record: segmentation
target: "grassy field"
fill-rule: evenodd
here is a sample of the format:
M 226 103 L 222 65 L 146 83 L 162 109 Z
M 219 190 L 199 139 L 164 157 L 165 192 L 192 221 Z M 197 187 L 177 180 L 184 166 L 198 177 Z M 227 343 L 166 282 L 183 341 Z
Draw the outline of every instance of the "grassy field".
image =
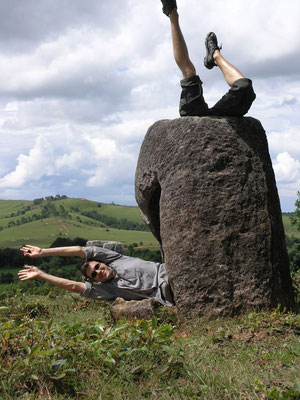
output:
M 32 201 L 12 201 L 0 200 L 0 225 L 3 229 L 0 233 L 0 247 L 8 247 L 17 248 L 21 246 L 25 243 L 29 243 L 44 247 L 48 247 L 57 237 L 64 236 L 72 238 L 79 237 L 89 240 L 94 239 L 120 241 L 127 245 L 134 242 L 149 245 L 157 244 L 156 240 L 150 232 L 146 231 L 136 231 L 111 228 L 103 223 L 84 216 L 83 217 L 82 212 L 95 211 L 103 215 L 119 219 L 126 218 L 128 221 L 142 223 L 138 207 L 120 206 L 100 203 L 83 199 L 79 199 L 67 198 L 68 199 L 59 200 L 52 202 L 56 208 L 63 206 L 66 211 L 71 215 L 72 219 L 68 219 L 57 217 L 52 217 L 6 228 L 10 221 L 15 223 L 22 218 L 22 215 L 17 215 L 19 211 L 32 207 L 24 213 L 24 217 L 29 217 L 34 214 L 41 214 L 41 205 L 34 206 Z M 81 222 L 77 220 L 80 218 Z
M 160 307 L 156 311 L 156 317 L 149 321 L 112 322 L 107 303 L 86 300 L 74 295 L 65 295 L 55 291 L 51 296 L 28 296 L 20 294 L 16 297 L 3 299 L 0 305 L 1 318 L 0 333 L 2 356 L 0 371 L 0 398 L 7 400 L 63 400 L 71 399 L 88 400 L 142 400 L 146 399 L 161 400 L 257 400 L 261 399 L 276 400 L 298 400 L 300 395 L 299 334 L 299 318 L 293 314 L 281 313 L 277 310 L 247 314 L 238 318 L 224 318 L 213 321 L 194 319 L 178 325 L 173 309 Z
M 92 201 L 85 199 L 67 198 L 65 199 L 57 200 L 52 203 L 57 207 L 62 206 L 69 212 L 80 215 L 80 213 L 90 211 L 99 211 L 101 214 L 117 218 L 117 219 L 126 218 L 131 221 L 142 222 L 142 220 L 137 206 L 123 206 L 103 203 Z M 41 205 L 45 205 L 45 201 L 40 205 L 34 206 L 32 201 L 12 200 L 0 200 L 0 225 L 11 220 L 15 221 L 17 219 L 21 217 L 19 216 L 10 217 L 13 212 L 14 214 L 29 206 L 33 206 L 33 209 L 27 211 L 25 215 L 30 215 L 34 213 L 38 214 L 41 210 Z
M 125 244 L 129 244 L 134 242 L 138 243 L 143 242 L 143 244 L 148 245 L 157 244 L 156 240 L 150 232 L 138 231 L 121 230 L 108 227 L 94 226 L 83 224 L 78 222 L 70 221 L 52 217 L 41 221 L 36 221 L 25 224 L 21 226 L 9 228 L 0 232 L 0 247 L 7 247 L 18 248 L 24 244 L 33 244 L 42 247 L 48 247 L 57 237 L 62 236 L 73 238 L 81 237 L 88 240 L 107 240 L 120 241 Z

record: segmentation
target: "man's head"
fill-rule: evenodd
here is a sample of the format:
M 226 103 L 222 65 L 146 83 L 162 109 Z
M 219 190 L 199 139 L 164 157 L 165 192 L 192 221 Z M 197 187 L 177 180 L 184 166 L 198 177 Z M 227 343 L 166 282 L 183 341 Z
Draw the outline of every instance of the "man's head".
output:
M 114 278 L 114 273 L 113 269 L 108 266 L 107 265 L 97 261 L 85 261 L 81 266 L 81 271 L 83 275 L 87 278 L 93 279 L 95 282 L 99 282 L 100 283 L 108 281 Z

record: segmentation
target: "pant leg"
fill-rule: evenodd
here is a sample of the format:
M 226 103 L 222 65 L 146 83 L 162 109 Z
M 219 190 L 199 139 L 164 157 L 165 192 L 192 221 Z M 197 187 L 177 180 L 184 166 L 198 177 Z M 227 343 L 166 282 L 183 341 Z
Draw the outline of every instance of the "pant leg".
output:
M 169 283 L 163 282 L 160 287 L 161 288 L 161 292 L 163 299 L 169 302 L 174 304 L 174 298 L 172 290 Z
M 179 111 L 181 117 L 188 116 L 201 116 L 208 115 L 208 107 L 204 100 L 203 93 L 202 85 L 202 81 L 200 79 L 198 75 L 192 77 L 181 80 L 180 82 L 182 89 L 180 100 Z
M 256 97 L 252 85 L 252 80 L 245 78 L 241 78 L 234 82 L 229 90 L 213 107 L 209 109 L 209 115 L 220 116 L 242 116 L 247 113 Z

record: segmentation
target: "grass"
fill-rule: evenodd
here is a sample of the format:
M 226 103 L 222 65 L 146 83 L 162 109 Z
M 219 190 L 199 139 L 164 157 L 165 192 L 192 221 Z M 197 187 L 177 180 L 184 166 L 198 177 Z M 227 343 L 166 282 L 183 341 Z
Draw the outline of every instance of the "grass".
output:
M 6 247 L 17 248 L 28 243 L 43 247 L 48 247 L 58 236 L 64 236 L 72 238 L 81 237 L 90 240 L 107 240 L 120 241 L 126 244 L 137 242 L 138 243 L 142 242 L 146 245 L 158 244 L 151 232 L 122 230 L 112 228 L 97 226 L 86 225 L 81 223 L 68 220 L 63 220 L 62 223 L 67 229 L 67 230 L 62 226 L 60 218 L 53 218 L 55 217 L 37 221 L 31 222 L 17 227 L 13 227 L 0 231 L 0 244 L 2 248 Z
M 11 284 L 7 283 L 9 284 L 2 284 L 1 282 L 0 287 L 0 296 L 1 294 L 1 293 L 5 293 L 9 288 L 10 290 Z
M 108 303 L 87 300 L 55 290 L 47 296 L 27 296 L 20 293 L 16 296 L 2 299 L 0 336 L 2 341 L 0 375 L 0 397 L 7 400 L 22 399 L 44 400 L 73 399 L 137 400 L 142 399 L 173 400 L 186 399 L 201 400 L 299 399 L 300 392 L 295 385 L 300 382 L 299 355 L 299 317 L 294 314 L 284 313 L 277 310 L 246 314 L 238 318 L 225 318 L 212 321 L 194 319 L 179 326 L 170 308 L 158 307 L 157 316 L 151 321 L 113 322 L 110 316 Z
M 2 218 L 7 215 L 11 214 L 12 212 L 16 212 L 19 210 L 23 208 L 23 206 L 26 206 L 33 203 L 31 201 L 13 200 L 0 200 L 0 218 Z
M 299 379 L 300 370 L 297 360 L 300 355 L 300 350 L 297 335 L 289 335 L 286 321 L 289 317 L 267 312 L 256 314 L 248 314 L 256 319 L 255 326 L 250 318 L 246 317 L 236 320 L 220 320 L 203 326 L 200 334 L 199 327 L 193 329 L 199 332 L 196 337 L 192 337 L 185 358 L 189 366 L 189 375 L 193 388 L 193 392 L 201 393 L 200 398 L 241 399 L 259 399 L 265 391 L 273 387 L 287 388 L 293 386 Z M 215 392 L 217 386 L 219 395 Z
M 291 224 L 290 217 L 286 215 L 282 215 L 283 221 L 285 233 L 288 236 L 293 236 L 297 238 L 300 238 L 300 233 L 297 229 L 297 227 Z
M 54 201 L 53 203 L 58 209 L 62 204 L 66 211 L 79 214 L 84 211 L 91 211 L 95 210 L 104 215 L 117 218 L 117 219 L 126 218 L 131 221 L 142 222 L 141 216 L 137 206 L 122 206 L 102 203 L 84 199 L 68 198 Z M 0 224 L 6 221 L 21 219 L 22 215 L 13 217 L 9 216 L 13 213 L 16 213 L 28 206 L 33 206 L 33 201 L 9 200 L 0 200 Z M 27 211 L 25 215 L 31 215 L 35 213 L 39 214 L 41 210 L 41 205 L 36 205 L 32 210 Z M 44 201 L 42 205 L 47 204 Z
M 68 198 L 59 200 L 52 202 L 58 210 L 61 205 L 72 216 L 72 220 L 68 220 L 57 217 L 52 217 L 7 228 L 9 222 L 14 221 L 21 220 L 22 215 L 10 216 L 24 209 L 29 206 L 33 206 L 33 201 L 16 201 L 0 200 L 0 225 L 4 228 L 0 233 L 0 248 L 6 247 L 17 248 L 21 246 L 25 243 L 29 243 L 44 247 L 48 247 L 58 236 L 66 236 L 71 238 L 80 237 L 90 240 L 107 240 L 120 241 L 126 244 L 143 242 L 144 245 L 150 245 L 157 244 L 156 240 L 150 232 L 144 231 L 131 231 L 111 228 L 102 223 L 81 215 L 81 213 L 94 210 L 106 216 L 113 217 L 117 219 L 125 218 L 129 221 L 143 223 L 138 208 L 139 207 L 119 206 L 81 199 Z M 41 205 L 36 205 L 24 214 L 25 218 L 41 212 Z M 82 222 L 75 220 L 79 216 Z

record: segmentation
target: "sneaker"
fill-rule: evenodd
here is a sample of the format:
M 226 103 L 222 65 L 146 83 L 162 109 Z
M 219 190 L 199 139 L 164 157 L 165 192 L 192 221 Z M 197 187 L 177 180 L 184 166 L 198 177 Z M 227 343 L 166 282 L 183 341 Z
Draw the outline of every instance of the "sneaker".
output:
M 169 16 L 172 10 L 177 8 L 176 0 L 161 0 L 162 4 L 163 4 L 163 8 L 162 9 L 163 13 Z
M 216 50 L 221 50 L 222 46 L 219 47 L 217 42 L 217 38 L 214 32 L 210 32 L 206 37 L 205 42 L 206 51 L 206 55 L 204 59 L 204 64 L 206 68 L 211 69 L 215 66 L 216 66 L 214 62 L 213 55 Z

